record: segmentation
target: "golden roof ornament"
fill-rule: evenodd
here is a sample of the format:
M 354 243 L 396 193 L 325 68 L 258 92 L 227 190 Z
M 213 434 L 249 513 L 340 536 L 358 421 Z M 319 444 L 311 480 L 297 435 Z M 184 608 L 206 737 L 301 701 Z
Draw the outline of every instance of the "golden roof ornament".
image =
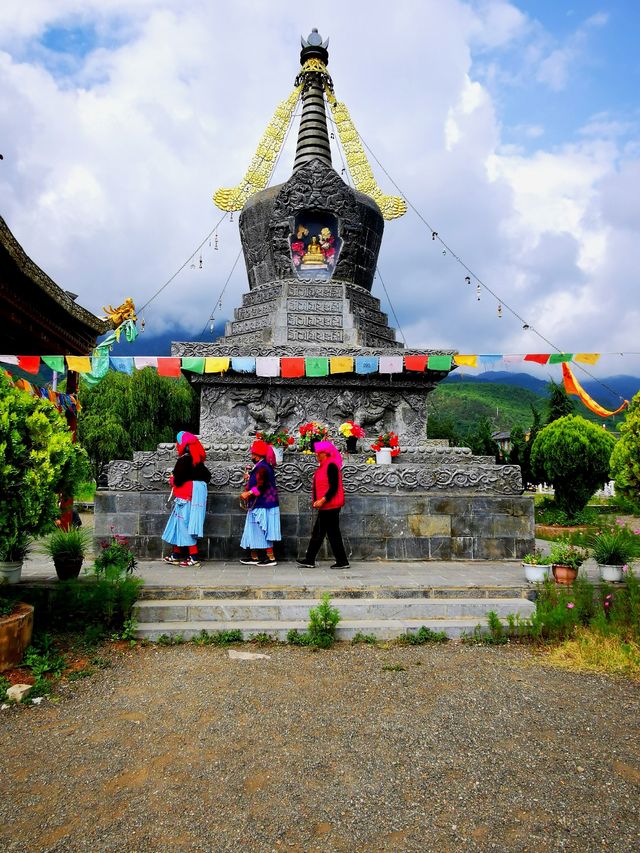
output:
M 267 187 L 298 102 L 303 92 L 310 85 L 321 86 L 318 100 L 322 101 L 322 91 L 329 104 L 343 148 L 348 168 L 356 189 L 366 194 L 376 202 L 385 220 L 397 218 L 405 214 L 408 206 L 403 198 L 384 194 L 378 186 L 366 156 L 363 145 L 345 105 L 336 100 L 332 78 L 327 71 L 329 39 L 323 40 L 315 27 L 307 38 L 301 38 L 301 69 L 296 78 L 294 88 L 289 97 L 279 104 L 259 144 L 255 155 L 244 178 L 236 187 L 217 190 L 213 197 L 216 207 L 229 212 L 241 210 L 250 197 Z M 299 166 L 297 157 L 294 170 Z

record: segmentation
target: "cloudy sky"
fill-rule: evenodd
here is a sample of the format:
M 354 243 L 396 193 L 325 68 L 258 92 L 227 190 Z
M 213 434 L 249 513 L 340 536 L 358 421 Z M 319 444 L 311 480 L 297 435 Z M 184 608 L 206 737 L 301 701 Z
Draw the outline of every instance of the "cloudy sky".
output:
M 78 302 L 98 314 L 104 302 L 118 303 L 129 294 L 142 306 L 187 261 L 184 269 L 144 313 L 149 336 L 178 327 L 199 338 L 238 253 L 237 214 L 218 228 L 218 251 L 207 243 L 191 260 L 191 255 L 221 216 L 210 197 L 218 187 L 239 183 L 276 104 L 290 92 L 299 66 L 300 36 L 315 26 L 330 40 L 330 67 L 338 99 L 345 102 L 363 139 L 411 203 L 463 261 L 504 303 L 501 319 L 492 294 L 464 283 L 466 271 L 441 247 L 414 211 L 386 226 L 379 267 L 405 338 L 410 346 L 451 347 L 470 353 L 547 352 L 551 348 L 523 320 L 561 350 L 631 354 L 604 361 L 605 372 L 640 374 L 640 304 L 637 277 L 640 267 L 640 59 L 635 42 L 640 18 L 637 0 L 424 0 L 325 2 L 312 6 L 275 0 L 2 0 L 0 18 L 0 212 L 31 258 L 65 289 L 79 293 Z M 216 316 L 229 317 L 246 289 L 246 273 L 239 263 Z M 292 168 L 294 132 L 272 181 L 285 180 Z M 372 163 L 382 190 L 396 192 L 388 177 Z M 377 280 L 373 290 L 391 315 L 386 295 Z M 343 165 L 336 147 L 333 164 Z

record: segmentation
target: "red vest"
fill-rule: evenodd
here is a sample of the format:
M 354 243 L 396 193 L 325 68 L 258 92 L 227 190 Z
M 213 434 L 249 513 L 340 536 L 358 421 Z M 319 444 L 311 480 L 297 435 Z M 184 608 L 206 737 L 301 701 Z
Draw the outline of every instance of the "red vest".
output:
M 318 500 L 323 497 L 329 489 L 329 483 L 327 471 L 329 460 L 326 460 L 315 472 L 313 476 L 313 496 L 314 500 Z M 325 503 L 320 509 L 324 510 L 340 508 L 345 505 L 345 499 L 342 480 L 342 474 L 340 469 L 337 465 L 338 471 L 338 486 L 337 491 L 333 498 Z

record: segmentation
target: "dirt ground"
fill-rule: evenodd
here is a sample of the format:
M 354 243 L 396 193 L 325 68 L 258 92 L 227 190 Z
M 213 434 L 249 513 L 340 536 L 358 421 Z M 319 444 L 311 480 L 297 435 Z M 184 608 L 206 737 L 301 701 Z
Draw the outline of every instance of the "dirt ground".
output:
M 638 684 L 547 668 L 527 649 L 474 647 L 450 644 L 439 647 L 375 647 L 340 645 L 327 652 L 276 646 L 250 649 L 271 655 L 268 660 L 231 661 L 225 648 L 191 646 L 151 647 L 113 652 L 113 666 L 60 689 L 60 701 L 0 712 L 0 849 L 7 851 L 334 851 L 602 851 L 629 851 L 639 848 L 640 725 Z

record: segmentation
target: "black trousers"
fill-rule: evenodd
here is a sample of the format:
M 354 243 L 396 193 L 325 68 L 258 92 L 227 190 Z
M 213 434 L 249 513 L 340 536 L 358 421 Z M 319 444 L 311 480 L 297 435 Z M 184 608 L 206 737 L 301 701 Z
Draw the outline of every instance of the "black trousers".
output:
M 306 554 L 305 561 L 313 564 L 326 535 L 336 562 L 339 566 L 349 563 L 345 550 L 340 530 L 339 521 L 340 508 L 325 510 L 319 510 L 315 522 Z

